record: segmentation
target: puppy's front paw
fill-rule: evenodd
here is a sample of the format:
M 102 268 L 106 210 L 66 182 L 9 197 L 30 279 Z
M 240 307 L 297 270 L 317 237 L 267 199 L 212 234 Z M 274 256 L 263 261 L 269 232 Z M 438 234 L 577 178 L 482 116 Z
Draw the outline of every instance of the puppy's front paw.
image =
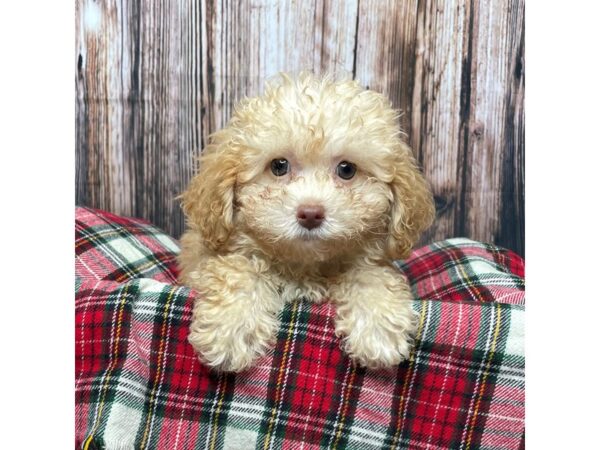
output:
M 256 359 L 266 354 L 273 342 L 278 323 L 275 316 L 264 312 L 258 313 L 244 310 L 236 311 L 232 309 L 225 310 L 200 302 L 194 309 L 194 317 L 190 329 L 189 341 L 197 352 L 201 361 L 205 364 L 218 371 L 229 372 L 239 372 L 250 367 Z
M 417 326 L 417 317 L 413 311 L 409 301 L 401 302 L 401 307 L 390 311 L 382 311 L 375 309 L 367 309 L 357 308 L 353 311 L 348 311 L 338 319 L 336 326 L 336 334 L 343 337 L 343 349 L 355 362 L 361 366 L 373 369 L 387 368 L 392 367 L 409 358 L 413 343 L 413 339 Z

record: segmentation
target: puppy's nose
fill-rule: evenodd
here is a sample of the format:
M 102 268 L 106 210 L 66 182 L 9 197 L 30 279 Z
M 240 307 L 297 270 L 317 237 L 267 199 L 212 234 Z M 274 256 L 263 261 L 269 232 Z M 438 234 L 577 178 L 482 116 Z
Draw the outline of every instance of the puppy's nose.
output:
M 325 213 L 323 207 L 319 205 L 299 205 L 297 212 L 297 220 L 301 226 L 310 230 L 317 227 L 321 225 L 325 217 Z

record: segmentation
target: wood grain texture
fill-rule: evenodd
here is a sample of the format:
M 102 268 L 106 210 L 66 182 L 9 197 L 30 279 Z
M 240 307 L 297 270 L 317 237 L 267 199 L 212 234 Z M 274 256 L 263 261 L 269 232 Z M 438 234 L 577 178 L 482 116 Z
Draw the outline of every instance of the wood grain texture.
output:
M 212 133 L 226 124 L 237 100 L 261 93 L 267 79 L 281 71 L 345 74 L 389 96 L 394 106 L 402 111 L 402 127 L 433 188 L 438 209 L 438 220 L 421 242 L 460 236 L 497 243 L 524 254 L 524 0 L 459 0 L 452 2 L 429 0 L 349 0 L 342 2 L 330 0 L 182 0 L 178 1 L 138 0 L 76 1 L 76 140 L 77 144 L 76 203 L 145 218 L 178 237 L 185 225 L 176 197 L 184 188 L 195 170 L 194 161 Z
M 201 54 L 197 35 L 190 31 L 198 25 L 201 17 L 193 4 L 155 1 L 127 2 L 107 0 L 103 2 L 77 2 L 77 41 L 77 202 L 122 214 L 143 217 L 173 233 L 184 228 L 183 217 L 175 198 L 184 188 L 194 169 L 193 157 L 201 150 L 202 125 L 200 108 Z
M 465 151 L 463 170 L 459 173 L 462 184 L 461 208 L 457 228 L 462 234 L 481 236 L 481 240 L 493 242 L 502 236 L 502 215 L 505 221 L 510 221 L 511 215 L 522 216 L 523 211 L 518 209 L 508 213 L 521 188 L 513 180 L 522 176 L 518 169 L 513 171 L 515 146 L 522 151 L 523 139 L 522 131 L 523 113 L 522 71 L 516 71 L 517 61 L 523 58 L 518 49 L 522 45 L 523 15 L 523 5 L 517 0 L 507 0 L 500 2 L 483 0 L 474 4 L 471 15 L 473 22 L 473 39 L 470 46 L 471 60 L 469 96 L 470 100 L 466 106 L 464 131 Z M 522 229 L 517 228 L 514 232 L 522 235 Z M 505 239 L 510 239 L 510 235 L 505 235 Z

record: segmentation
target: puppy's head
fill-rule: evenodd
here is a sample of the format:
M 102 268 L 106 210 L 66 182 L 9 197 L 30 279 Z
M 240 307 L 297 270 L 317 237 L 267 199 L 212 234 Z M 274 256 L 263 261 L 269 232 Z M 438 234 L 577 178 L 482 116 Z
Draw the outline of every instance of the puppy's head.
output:
M 200 170 L 183 196 L 183 208 L 192 226 L 200 232 L 209 248 L 218 249 L 227 241 L 234 227 L 239 227 L 279 257 L 297 260 L 324 260 L 345 252 L 352 252 L 369 242 L 393 259 L 406 257 L 419 235 L 433 221 L 434 211 L 432 197 L 408 146 L 401 140 L 397 114 L 382 95 L 362 88 L 354 81 L 334 82 L 326 78 L 321 80 L 303 74 L 297 81 L 283 75 L 280 83 L 268 86 L 263 96 L 244 100 L 238 105 L 228 126 L 214 135 L 211 143 L 202 153 Z

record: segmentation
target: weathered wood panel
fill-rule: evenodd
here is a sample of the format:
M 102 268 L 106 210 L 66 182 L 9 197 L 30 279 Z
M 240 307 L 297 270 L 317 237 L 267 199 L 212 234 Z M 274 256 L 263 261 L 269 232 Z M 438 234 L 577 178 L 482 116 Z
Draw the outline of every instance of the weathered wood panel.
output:
M 207 43 L 203 47 L 203 56 L 206 62 L 205 97 L 206 115 L 205 128 L 213 131 L 222 127 L 230 117 L 234 104 L 244 97 L 258 95 L 264 89 L 265 81 L 281 71 L 294 72 L 310 70 L 316 73 L 329 72 L 344 72 L 351 74 L 354 61 L 355 30 L 357 17 L 357 1 L 336 2 L 329 0 L 317 0 L 284 2 L 266 1 L 231 1 L 206 1 L 207 16 L 203 24 L 203 32 L 207 37 Z
M 518 51 L 522 43 L 523 17 L 523 4 L 518 0 L 505 1 L 500 9 L 492 0 L 483 0 L 474 4 L 471 15 L 473 23 L 472 40 L 470 47 L 470 72 L 469 101 L 464 112 L 466 117 L 465 132 L 465 153 L 463 169 L 460 174 L 462 185 L 460 220 L 457 227 L 463 234 L 480 236 L 483 241 L 494 241 L 501 233 L 503 207 L 510 208 L 515 174 L 512 170 L 510 160 L 514 158 L 513 153 L 516 145 L 522 151 L 524 135 L 508 136 L 513 130 L 521 128 L 523 110 L 522 73 L 516 73 L 517 62 L 523 57 Z M 504 221 L 510 221 L 510 215 L 505 213 Z M 514 215 L 522 214 L 522 210 L 515 210 Z M 514 232 L 521 232 L 517 227 Z
M 183 189 L 193 170 L 193 156 L 201 150 L 202 125 L 200 107 L 201 56 L 199 39 L 195 31 L 200 23 L 199 6 L 191 3 L 154 1 L 130 2 L 107 0 L 103 2 L 77 2 L 77 199 L 78 203 L 102 208 L 122 214 L 144 217 L 173 233 L 184 228 L 183 217 L 174 199 Z
M 76 3 L 77 25 L 77 172 L 77 203 L 147 218 L 177 237 L 183 231 L 183 217 L 174 197 L 183 190 L 193 172 L 193 159 L 207 141 L 209 134 L 226 124 L 238 99 L 260 93 L 266 80 L 280 71 L 296 72 L 303 70 L 349 74 L 371 88 L 384 92 L 403 113 L 402 124 L 437 198 L 438 220 L 422 242 L 457 236 L 466 236 L 503 245 L 523 253 L 524 245 L 524 58 L 523 0 L 458 0 L 454 2 L 427 0 L 350 0 L 338 3 L 331 0 L 285 1 L 263 0 L 100 1 L 81 0 Z

